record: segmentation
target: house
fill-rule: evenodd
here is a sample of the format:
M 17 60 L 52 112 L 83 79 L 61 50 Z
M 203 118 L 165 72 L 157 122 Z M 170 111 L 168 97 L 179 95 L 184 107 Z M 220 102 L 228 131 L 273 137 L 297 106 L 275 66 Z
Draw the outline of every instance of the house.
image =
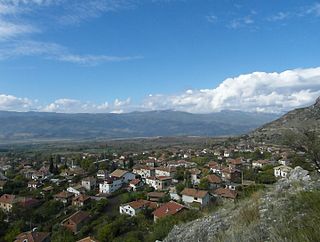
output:
M 130 188 L 134 191 L 138 191 L 136 190 L 140 188 L 143 187 L 144 183 L 139 179 L 133 179 L 131 182 L 130 180 L 129 187 Z
M 167 167 L 162 166 L 160 167 L 155 168 L 155 176 L 159 176 L 174 177 L 174 176 L 176 173 L 176 168 L 174 167 L 169 167 L 171 166 Z
M 98 171 L 96 177 L 97 175 L 97 179 L 102 180 L 106 179 L 108 176 L 108 171 L 104 170 L 100 170 Z
M 224 181 L 240 182 L 241 178 L 241 172 L 238 170 L 228 167 L 221 170 L 221 176 Z
M 63 191 L 59 193 L 54 195 L 54 199 L 61 202 L 65 205 L 67 205 L 71 204 L 72 199 L 74 196 L 74 194 L 67 191 Z
M 130 172 L 125 170 L 118 169 L 114 171 L 110 174 L 110 177 L 114 177 L 121 180 L 123 183 L 127 183 L 132 180 L 135 179 L 135 175 L 134 174 Z
M 164 190 L 168 189 L 172 182 L 172 177 L 162 176 L 158 176 L 160 177 L 150 177 L 146 178 L 146 184 L 152 187 L 156 190 Z
M 9 212 L 12 210 L 14 203 L 15 205 L 18 201 L 17 197 L 14 195 L 7 194 L 3 194 L 0 198 L 0 207 L 3 211 L 8 212 Z
M 162 205 L 157 209 L 153 212 L 155 222 L 159 219 L 160 219 L 169 215 L 174 215 L 185 209 L 186 208 L 182 205 L 176 202 L 172 201 L 169 202 Z
M 81 185 L 88 191 L 94 190 L 96 186 L 96 179 L 93 177 L 87 177 L 83 179 L 82 180 Z
M 122 187 L 123 184 L 122 179 L 119 179 L 115 177 L 109 177 L 105 179 L 104 182 L 99 184 L 99 192 L 102 194 L 110 194 L 118 190 Z
M 191 183 L 194 185 L 198 185 L 200 182 L 201 176 L 201 172 L 202 174 L 201 170 L 197 169 L 198 168 L 194 168 L 189 170 L 190 174 Z
M 30 232 L 25 232 L 18 235 L 17 235 L 15 240 L 13 241 L 16 242 L 50 242 L 50 233 L 45 232 L 29 231 Z
M 253 161 L 252 163 L 252 167 L 255 168 L 262 168 L 267 165 L 271 163 L 267 160 L 256 160 L 258 161 Z
M 147 195 L 148 200 L 155 202 L 159 202 L 160 200 L 166 196 L 167 195 L 163 192 L 149 192 Z
M 182 201 L 187 204 L 189 204 L 196 203 L 201 205 L 202 207 L 208 205 L 210 201 L 210 196 L 208 192 L 209 191 L 195 189 L 191 188 L 186 188 L 181 192 L 182 196 Z
M 225 188 L 219 188 L 214 191 L 215 196 L 222 197 L 220 198 L 235 200 L 237 196 L 237 192 L 234 190 L 229 189 Z
M 240 170 L 242 167 L 243 163 L 241 158 L 237 158 L 239 159 L 228 159 L 227 162 L 230 168 Z
M 281 177 L 283 178 L 288 177 L 288 176 L 292 169 L 291 167 L 285 165 L 281 165 L 281 166 L 274 167 L 274 176 L 277 177 Z
M 171 186 L 169 189 L 169 194 L 171 199 L 176 201 L 180 201 L 181 200 L 181 196 L 177 193 L 176 188 L 177 187 Z
M 133 173 L 140 176 L 143 180 L 144 179 L 148 177 L 154 177 L 155 175 L 155 168 L 146 166 L 135 166 L 133 169 Z
M 89 213 L 82 211 L 78 211 L 66 219 L 62 222 L 62 226 L 63 226 L 75 234 L 77 234 L 85 223 L 89 220 L 90 216 L 89 217 Z
M 157 208 L 157 204 L 153 202 L 146 200 L 136 200 L 138 201 L 133 201 L 129 203 L 121 205 L 120 204 L 119 211 L 120 209 L 120 214 L 126 214 L 130 216 L 136 216 L 137 214 L 145 209 L 149 208 L 153 209 Z
M 217 188 L 221 186 L 222 182 L 222 179 L 217 175 L 215 174 L 211 174 L 205 177 L 207 178 L 209 185 L 209 189 L 211 189 L 212 190 Z
M 80 185 L 75 185 L 77 186 L 71 186 L 67 188 L 67 190 L 68 192 L 73 194 L 77 196 L 78 196 L 82 193 L 85 193 L 85 189 Z
M 86 205 L 90 202 L 90 197 L 86 195 L 82 194 L 80 194 L 80 195 L 73 198 L 72 201 L 72 205 L 76 207 L 82 207 Z

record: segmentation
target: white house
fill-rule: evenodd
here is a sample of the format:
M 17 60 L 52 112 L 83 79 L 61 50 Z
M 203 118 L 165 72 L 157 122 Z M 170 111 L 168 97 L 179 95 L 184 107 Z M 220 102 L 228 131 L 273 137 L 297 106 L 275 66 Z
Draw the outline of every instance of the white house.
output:
M 99 192 L 103 194 L 110 194 L 118 190 L 122 187 L 123 184 L 122 179 L 119 179 L 114 177 L 110 177 L 106 179 L 105 178 L 104 182 L 99 184 Z
M 96 185 L 96 179 L 92 177 L 87 177 L 83 179 L 81 184 L 83 188 L 84 187 L 87 191 L 90 191 L 94 189 L 95 189 Z
M 193 185 L 198 185 L 200 183 L 201 175 L 201 170 L 197 169 L 198 168 L 194 168 L 189 170 L 190 174 L 191 182 Z
M 274 176 L 277 177 L 283 177 L 283 178 L 287 177 L 290 172 L 292 169 L 291 167 L 284 165 L 280 165 L 282 166 L 275 167 L 274 170 Z
M 78 196 L 82 193 L 83 189 L 82 187 L 78 185 L 79 186 L 73 186 L 73 187 L 71 186 L 67 188 L 67 190 L 68 192 L 73 194 L 77 196 Z
M 130 180 L 129 187 L 132 188 L 133 191 L 135 191 L 140 188 L 144 185 L 142 181 L 139 179 L 133 179 L 131 182 Z
M 160 176 L 173 177 L 174 176 L 176 172 L 176 168 L 174 167 L 167 167 L 161 166 L 163 167 L 157 167 L 155 170 L 155 174 L 156 176 Z
M 158 176 L 160 177 L 150 177 L 146 178 L 146 184 L 152 187 L 156 190 L 164 190 L 168 189 L 172 182 L 172 177 L 162 176 Z
M 132 180 L 135 179 L 135 174 L 134 174 L 130 172 L 125 170 L 118 169 L 114 171 L 110 174 L 110 177 L 114 177 L 118 179 L 122 179 L 120 180 L 124 183 L 127 183 Z
M 150 177 L 154 177 L 155 175 L 155 169 L 153 167 L 143 166 L 137 166 L 133 168 L 133 173 L 141 176 L 141 178 L 146 179 L 144 178 Z
M 106 179 L 108 176 L 108 172 L 104 170 L 100 170 L 98 171 L 96 177 L 97 175 L 97 179 L 102 180 Z
M 182 196 L 182 201 L 187 204 L 198 203 L 203 207 L 204 206 L 208 205 L 210 201 L 210 196 L 208 192 L 209 191 L 195 189 L 191 188 L 186 188 L 181 192 Z
M 252 167 L 255 168 L 261 168 L 271 163 L 267 160 L 259 160 L 257 161 L 253 161 L 252 163 Z
M 181 196 L 177 193 L 176 188 L 173 186 L 172 185 L 169 189 L 169 194 L 171 199 L 176 201 L 180 201 L 181 200 Z
M 120 214 L 126 214 L 130 216 L 135 216 L 140 212 L 147 208 L 153 208 L 155 209 L 157 205 L 156 203 L 145 200 L 136 200 L 138 201 L 133 201 L 129 203 L 125 204 L 119 206 L 119 210 Z

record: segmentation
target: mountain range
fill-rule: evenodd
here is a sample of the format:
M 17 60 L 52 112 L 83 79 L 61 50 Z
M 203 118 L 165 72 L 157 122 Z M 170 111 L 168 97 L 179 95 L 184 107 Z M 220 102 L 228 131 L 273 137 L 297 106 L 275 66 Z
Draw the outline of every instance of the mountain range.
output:
M 119 114 L 75 114 L 55 113 L 33 112 L 16 112 L 0 111 L 0 142 L 3 143 L 19 141 L 62 140 L 106 139 L 142 137 L 169 136 L 223 136 L 244 134 L 249 132 L 264 124 L 276 119 L 280 115 L 263 113 L 254 113 L 238 111 L 223 111 L 215 113 L 205 114 L 195 114 L 183 112 L 166 110 L 168 111 L 161 111 L 137 112 Z

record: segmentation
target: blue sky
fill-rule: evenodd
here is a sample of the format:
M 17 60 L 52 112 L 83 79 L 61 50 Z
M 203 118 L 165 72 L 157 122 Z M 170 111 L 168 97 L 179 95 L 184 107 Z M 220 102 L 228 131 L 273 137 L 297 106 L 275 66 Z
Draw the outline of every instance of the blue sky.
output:
M 320 71 L 319 66 L 320 46 L 320 2 L 304 0 L 281 1 L 277 0 L 261 1 L 199 0 L 0 0 L 0 110 L 27 111 L 31 110 L 61 112 L 127 112 L 138 110 L 170 109 L 200 113 L 212 112 L 227 109 L 268 112 L 280 112 L 312 103 L 316 97 L 320 95 Z

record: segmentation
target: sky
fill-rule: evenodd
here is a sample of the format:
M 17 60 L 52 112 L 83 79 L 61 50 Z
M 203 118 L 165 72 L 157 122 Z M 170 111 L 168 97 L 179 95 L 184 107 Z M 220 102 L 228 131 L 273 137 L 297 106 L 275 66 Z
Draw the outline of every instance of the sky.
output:
M 0 0 L 0 110 L 17 111 L 32 111 L 78 113 L 115 113 L 169 109 L 197 113 L 207 113 L 225 110 L 234 110 L 281 113 L 295 108 L 310 105 L 320 96 L 320 1 L 306 0 L 292 0 L 288 1 L 274 0 L 248 0 L 244 1 L 228 0 L 15 0 Z

